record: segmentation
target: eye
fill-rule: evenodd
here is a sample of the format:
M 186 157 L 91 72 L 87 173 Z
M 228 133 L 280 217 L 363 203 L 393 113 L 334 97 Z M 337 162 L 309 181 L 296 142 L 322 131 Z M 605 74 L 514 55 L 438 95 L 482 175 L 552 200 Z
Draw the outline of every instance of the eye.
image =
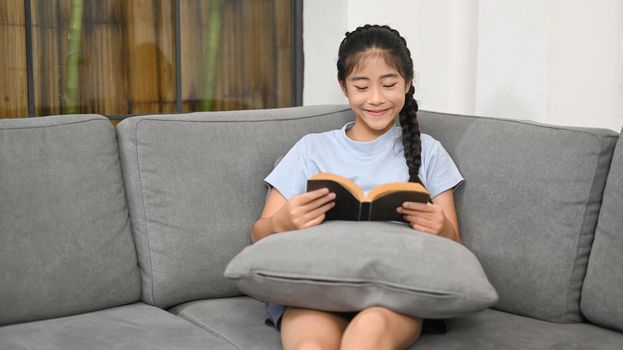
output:
M 383 85 L 384 88 L 389 88 L 387 89 L 395 87 L 397 84 L 397 82 L 389 84 L 387 84 Z
M 366 86 L 353 86 L 359 91 L 365 91 L 368 87 Z

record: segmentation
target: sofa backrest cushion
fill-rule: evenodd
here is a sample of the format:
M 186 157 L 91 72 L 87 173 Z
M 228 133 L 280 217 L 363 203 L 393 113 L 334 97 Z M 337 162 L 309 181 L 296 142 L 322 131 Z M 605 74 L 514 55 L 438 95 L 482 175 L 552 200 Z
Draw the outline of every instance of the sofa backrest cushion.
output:
M 519 121 L 419 112 L 421 130 L 438 139 L 450 153 L 465 178 L 465 183 L 455 193 L 462 237 L 466 246 L 475 253 L 499 295 L 498 309 L 554 322 L 575 322 L 580 320 L 580 294 L 601 201 L 601 197 L 617 134 L 610 130 L 562 127 Z
M 266 187 L 263 180 L 271 170 L 275 159 L 284 154 L 305 134 L 339 128 L 354 117 L 347 106 L 314 106 L 310 107 L 247 111 L 199 113 L 135 117 L 126 119 L 117 126 L 120 143 L 123 174 L 127 189 L 131 221 L 136 243 L 143 284 L 143 300 L 154 305 L 165 307 L 196 299 L 240 295 L 234 284 L 223 276 L 226 264 L 250 242 L 251 229 L 261 212 L 266 195 Z
M 582 311 L 589 320 L 597 324 L 623 331 L 623 300 L 621 292 L 623 288 L 623 137 L 620 136 L 615 149 L 604 193 L 603 200 L 587 271 L 582 294 Z
M 0 325 L 57 317 L 135 302 L 140 299 L 140 280 L 136 254 L 131 235 L 114 128 L 108 119 L 94 115 L 82 115 L 0 120 Z

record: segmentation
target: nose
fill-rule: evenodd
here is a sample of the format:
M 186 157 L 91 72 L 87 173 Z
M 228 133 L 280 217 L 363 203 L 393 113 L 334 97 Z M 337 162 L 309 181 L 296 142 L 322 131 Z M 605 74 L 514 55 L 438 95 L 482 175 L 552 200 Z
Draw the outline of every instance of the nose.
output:
M 385 96 L 381 88 L 377 87 L 374 87 L 370 89 L 370 94 L 368 98 L 368 103 L 372 105 L 379 105 L 385 103 Z

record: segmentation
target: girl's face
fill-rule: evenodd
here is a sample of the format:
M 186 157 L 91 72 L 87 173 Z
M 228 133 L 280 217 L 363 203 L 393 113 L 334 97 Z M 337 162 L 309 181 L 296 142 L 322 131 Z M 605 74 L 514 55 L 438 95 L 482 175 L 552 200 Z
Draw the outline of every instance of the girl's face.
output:
M 355 125 L 346 133 L 350 138 L 357 141 L 371 141 L 388 131 L 393 125 L 395 120 L 405 103 L 405 95 L 408 91 L 410 86 L 394 67 L 387 65 L 381 53 L 369 52 L 364 53 L 365 57 L 355 66 L 353 70 L 340 85 L 349 102 L 351 108 L 356 116 Z

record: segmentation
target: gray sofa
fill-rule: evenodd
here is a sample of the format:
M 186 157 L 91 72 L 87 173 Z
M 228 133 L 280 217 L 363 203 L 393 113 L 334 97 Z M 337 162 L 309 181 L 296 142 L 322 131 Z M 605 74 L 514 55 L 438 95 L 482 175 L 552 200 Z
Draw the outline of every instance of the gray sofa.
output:
M 89 115 L 0 120 L 0 349 L 279 349 L 279 334 L 266 324 L 263 303 L 243 295 L 222 274 L 229 260 L 250 243 L 250 229 L 261 210 L 266 191 L 263 179 L 277 159 L 306 133 L 338 128 L 354 117 L 346 106 L 314 106 L 282 109 L 128 117 L 115 128 L 103 116 Z M 467 180 L 455 194 L 464 244 L 476 254 L 500 298 L 496 307 L 450 321 L 447 335 L 424 335 L 413 348 L 424 349 L 623 349 L 623 152 L 623 141 L 616 132 L 600 129 L 559 127 L 519 121 L 419 112 L 421 130 L 442 141 Z

